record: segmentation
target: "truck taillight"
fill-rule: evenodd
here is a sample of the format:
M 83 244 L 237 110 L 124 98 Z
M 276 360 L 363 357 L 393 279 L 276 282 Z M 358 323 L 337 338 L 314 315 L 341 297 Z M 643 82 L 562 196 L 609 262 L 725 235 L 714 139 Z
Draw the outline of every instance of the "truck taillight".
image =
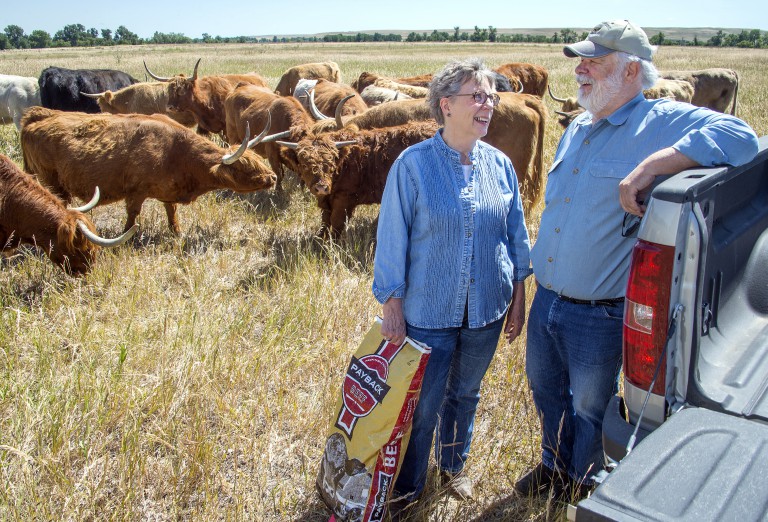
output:
M 670 291 L 674 257 L 674 247 L 638 240 L 633 249 L 626 295 L 623 335 L 623 364 L 625 379 L 641 389 L 648 389 L 652 381 L 660 357 L 666 341 L 668 322 Z M 653 388 L 653 393 L 663 395 L 665 386 L 665 361 L 662 360 L 659 376 Z

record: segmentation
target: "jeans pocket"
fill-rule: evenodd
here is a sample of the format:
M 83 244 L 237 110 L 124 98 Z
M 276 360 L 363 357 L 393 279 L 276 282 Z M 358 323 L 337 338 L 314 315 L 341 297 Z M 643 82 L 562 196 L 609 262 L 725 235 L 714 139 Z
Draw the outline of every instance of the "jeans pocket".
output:
M 624 312 L 624 304 L 616 304 L 612 306 L 604 305 L 600 305 L 601 310 L 606 318 L 618 320 L 623 320 Z

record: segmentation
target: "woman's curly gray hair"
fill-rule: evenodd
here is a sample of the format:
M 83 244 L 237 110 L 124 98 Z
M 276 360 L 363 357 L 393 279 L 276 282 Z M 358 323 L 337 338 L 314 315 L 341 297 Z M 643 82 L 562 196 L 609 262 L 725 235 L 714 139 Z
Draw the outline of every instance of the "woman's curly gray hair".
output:
M 485 66 L 480 58 L 470 58 L 465 60 L 456 60 L 445 65 L 433 78 L 429 85 L 429 92 L 427 100 L 432 115 L 441 126 L 446 122 L 440 105 L 440 99 L 458 94 L 463 84 L 470 80 L 474 80 L 479 84 L 486 84 L 495 89 L 495 79 L 494 72 Z

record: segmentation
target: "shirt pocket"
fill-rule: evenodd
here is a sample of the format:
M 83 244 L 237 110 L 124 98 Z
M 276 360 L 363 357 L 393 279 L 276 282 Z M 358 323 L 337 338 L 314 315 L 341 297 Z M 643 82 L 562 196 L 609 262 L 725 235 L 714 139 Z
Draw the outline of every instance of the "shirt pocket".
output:
M 605 159 L 595 159 L 589 168 L 589 172 L 592 177 L 601 178 L 624 179 L 637 165 L 637 163 L 625 160 Z

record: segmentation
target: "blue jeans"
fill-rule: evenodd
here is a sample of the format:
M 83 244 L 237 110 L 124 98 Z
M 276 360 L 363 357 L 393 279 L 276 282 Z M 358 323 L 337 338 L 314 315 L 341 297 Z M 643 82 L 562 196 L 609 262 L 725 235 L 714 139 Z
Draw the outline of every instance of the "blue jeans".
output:
M 503 318 L 481 328 L 471 329 L 467 327 L 466 320 L 462 327 L 441 329 L 422 329 L 407 324 L 407 335 L 431 347 L 432 351 L 426 367 L 420 397 L 414 414 L 412 430 L 407 448 L 395 486 L 395 496 L 407 495 L 411 499 L 415 499 L 424 487 L 426 480 L 430 451 L 437 426 L 434 450 L 439 469 L 456 474 L 462 470 L 469 452 L 481 382 L 491 362 L 497 346 L 503 324 Z
M 539 285 L 530 310 L 527 331 L 526 372 L 542 427 L 542 462 L 549 468 L 567 472 L 572 479 L 591 485 L 591 476 L 603 468 L 602 441 L 602 420 L 610 399 L 618 390 L 618 379 L 622 357 L 622 327 L 623 307 L 620 303 L 614 306 L 575 304 L 559 298 L 557 294 Z

